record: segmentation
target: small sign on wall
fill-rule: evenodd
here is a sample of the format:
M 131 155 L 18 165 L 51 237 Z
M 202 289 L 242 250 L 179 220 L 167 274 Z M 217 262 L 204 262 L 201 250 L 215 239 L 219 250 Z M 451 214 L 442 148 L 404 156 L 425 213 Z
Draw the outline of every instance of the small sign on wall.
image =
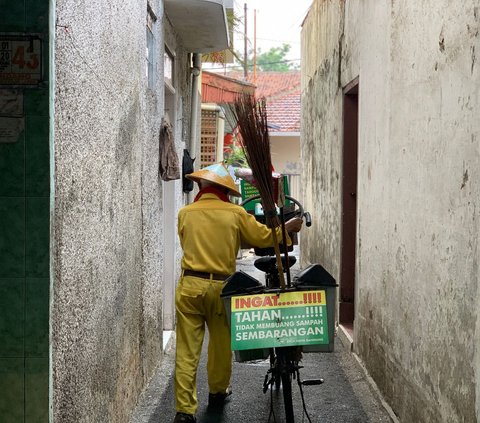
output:
M 42 41 L 38 34 L 24 35 L 20 35 L 9 33 L 0 33 L 0 86 L 8 86 L 35 87 L 42 82 L 43 77 L 42 72 Z
M 23 91 L 16 89 L 0 89 L 0 116 L 6 116 L 10 117 L 14 116 L 18 117 L 23 115 Z
M 0 143 L 14 143 L 18 141 L 19 135 L 23 132 L 24 128 L 24 118 L 20 117 L 16 118 L 16 117 L 9 118 L 5 117 L 0 117 Z
M 23 111 L 23 98 L 24 100 L 23 90 L 19 89 L 0 89 L 0 143 L 14 143 L 18 141 L 20 134 L 24 131 L 25 121 Z

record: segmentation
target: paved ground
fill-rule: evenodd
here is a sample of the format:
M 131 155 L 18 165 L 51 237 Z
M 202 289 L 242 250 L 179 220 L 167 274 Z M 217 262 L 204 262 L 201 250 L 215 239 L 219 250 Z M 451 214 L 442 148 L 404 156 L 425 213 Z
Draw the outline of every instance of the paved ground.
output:
M 349 350 L 349 346 L 343 345 L 339 337 L 335 339 L 335 353 L 306 353 L 301 363 L 304 367 L 300 372 L 302 379 L 324 378 L 324 385 L 304 387 L 305 407 L 312 423 L 386 423 L 392 421 L 384 408 L 378 395 L 369 383 L 359 364 Z M 213 412 L 207 408 L 208 388 L 206 380 L 206 351 L 203 352 L 198 378 L 198 387 L 199 407 L 197 418 L 199 423 L 240 423 L 285 422 L 283 411 L 283 403 L 281 391 L 269 391 L 263 395 L 262 386 L 268 367 L 268 361 L 262 361 L 234 364 L 232 385 L 234 393 L 221 412 Z M 169 347 L 161 366 L 141 399 L 130 423 L 172 423 L 175 413 L 172 376 L 174 360 L 173 346 Z M 295 413 L 295 422 L 309 422 L 303 410 L 301 396 L 295 380 L 292 385 Z M 256 277 L 261 276 L 253 267 L 253 256 L 247 253 L 238 263 L 238 268 L 247 272 Z M 270 415 L 273 408 L 275 415 Z M 299 268 L 295 265 L 293 272 Z

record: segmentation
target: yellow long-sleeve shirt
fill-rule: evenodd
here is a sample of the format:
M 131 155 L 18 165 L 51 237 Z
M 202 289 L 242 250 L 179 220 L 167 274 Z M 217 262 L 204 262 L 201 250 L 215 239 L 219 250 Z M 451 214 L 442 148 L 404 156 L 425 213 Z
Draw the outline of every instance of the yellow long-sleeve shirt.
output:
M 228 274 L 235 272 L 236 256 L 241 243 L 263 248 L 273 246 L 273 238 L 271 229 L 256 221 L 255 217 L 249 214 L 240 206 L 220 200 L 214 193 L 205 193 L 195 202 L 182 208 L 178 215 L 178 233 L 184 254 L 182 260 L 182 268 L 211 273 Z M 280 242 L 282 238 L 280 228 L 276 228 L 277 238 Z M 291 244 L 290 238 L 286 243 Z

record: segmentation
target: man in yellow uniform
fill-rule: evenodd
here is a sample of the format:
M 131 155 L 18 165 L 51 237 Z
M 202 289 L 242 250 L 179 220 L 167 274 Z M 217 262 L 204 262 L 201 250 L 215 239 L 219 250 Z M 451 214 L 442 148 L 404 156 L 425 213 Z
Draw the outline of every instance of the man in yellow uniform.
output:
M 245 244 L 262 248 L 272 246 L 273 240 L 271 229 L 260 223 L 240 206 L 230 203 L 228 195 L 241 196 L 233 180 L 223 164 L 215 164 L 186 176 L 198 183 L 200 190 L 193 203 L 181 209 L 178 216 L 178 233 L 183 251 L 182 266 L 182 276 L 176 290 L 176 356 L 175 379 L 176 413 L 174 423 L 189 423 L 196 422 L 197 399 L 196 378 L 206 324 L 209 331 L 209 338 L 207 367 L 209 390 L 209 406 L 220 406 L 231 393 L 229 386 L 232 366 L 229 329 L 223 303 L 220 297 L 224 280 L 235 272 L 237 253 L 241 244 Z M 288 232 L 299 232 L 302 225 L 302 218 L 294 218 L 285 223 Z M 281 232 L 279 227 L 276 235 L 281 239 Z

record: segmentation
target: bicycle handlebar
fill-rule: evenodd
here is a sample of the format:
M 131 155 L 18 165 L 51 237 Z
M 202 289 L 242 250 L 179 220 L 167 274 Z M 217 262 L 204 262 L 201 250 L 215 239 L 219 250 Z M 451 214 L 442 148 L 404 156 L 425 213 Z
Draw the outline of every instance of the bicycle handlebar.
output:
M 311 219 L 311 215 L 309 212 L 305 212 L 303 207 L 301 203 L 297 200 L 289 195 L 285 195 L 285 198 L 297 205 L 299 209 L 299 213 L 300 217 L 305 219 L 305 223 L 307 227 L 310 227 L 312 223 Z M 254 195 L 244 200 L 240 205 L 243 206 L 248 203 L 254 200 L 261 199 L 260 195 Z
M 311 218 L 311 216 L 309 212 L 305 212 L 304 215 L 305 219 L 305 223 L 307 227 L 310 227 L 312 223 Z

